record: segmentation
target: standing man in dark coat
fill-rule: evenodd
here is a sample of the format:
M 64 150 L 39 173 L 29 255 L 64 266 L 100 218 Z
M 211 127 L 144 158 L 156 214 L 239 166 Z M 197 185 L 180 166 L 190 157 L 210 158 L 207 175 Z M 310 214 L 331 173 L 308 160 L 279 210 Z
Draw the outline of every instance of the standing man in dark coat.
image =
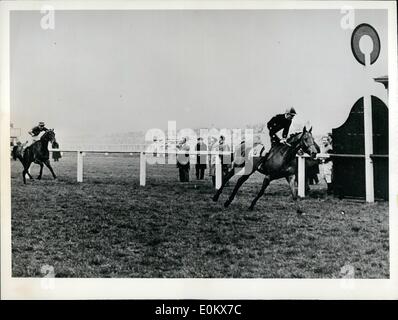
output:
M 177 151 L 180 152 L 184 152 L 186 153 L 178 154 L 177 157 L 177 166 L 179 170 L 179 174 L 180 182 L 189 182 L 190 160 L 190 156 L 189 154 L 190 148 L 187 142 L 187 138 L 185 136 L 181 141 L 179 145 L 177 145 Z
M 213 186 L 215 186 L 216 172 L 215 173 L 216 167 L 216 157 L 219 157 L 220 159 L 222 171 L 222 176 L 224 180 L 224 177 L 228 172 L 231 166 L 232 161 L 232 157 L 230 153 L 230 147 L 225 142 L 225 136 L 221 135 L 219 138 L 218 143 L 216 139 L 213 144 L 211 146 L 211 151 L 215 153 L 217 153 L 210 156 L 211 161 L 210 162 L 210 167 L 209 172 L 212 179 Z M 223 152 L 228 153 L 230 154 L 216 154 Z
M 196 176 L 197 180 L 203 180 L 204 178 L 204 174 L 205 170 L 207 167 L 207 154 L 198 154 L 196 159 L 196 163 L 195 167 L 196 171 Z M 203 141 L 203 139 L 204 138 L 200 137 L 196 140 L 198 141 L 195 150 L 198 151 L 207 152 L 208 149 L 206 144 Z
M 53 159 L 55 162 L 59 161 L 59 160 L 62 156 L 61 157 L 61 152 L 59 151 L 53 151 L 52 153 Z M 59 149 L 59 145 L 55 140 L 52 145 L 52 148 L 55 149 Z
M 228 172 L 231 166 L 232 161 L 231 156 L 232 155 L 220 155 L 221 162 L 222 168 L 223 178 L 224 180 L 224 177 Z M 229 152 L 230 150 L 230 148 L 228 144 L 226 144 L 225 140 L 226 140 L 225 136 L 221 135 L 218 142 L 218 151 L 223 152 Z
M 277 144 L 281 143 L 285 143 L 288 136 L 290 127 L 293 119 L 296 114 L 295 108 L 291 108 L 286 110 L 287 111 L 283 114 L 279 114 L 273 117 L 267 124 L 267 128 L 269 129 L 269 133 L 271 141 L 271 146 L 277 145 Z M 283 130 L 282 135 L 282 139 L 279 138 L 277 134 L 277 133 L 282 130 Z

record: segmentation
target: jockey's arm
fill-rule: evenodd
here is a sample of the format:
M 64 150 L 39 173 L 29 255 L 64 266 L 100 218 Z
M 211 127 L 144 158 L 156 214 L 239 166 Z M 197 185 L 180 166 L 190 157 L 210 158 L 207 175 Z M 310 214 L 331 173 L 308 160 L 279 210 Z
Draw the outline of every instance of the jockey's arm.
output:
M 40 132 L 41 130 L 39 126 L 35 126 L 37 127 L 34 127 L 28 132 L 30 136 L 31 135 L 33 137 L 37 136 Z
M 272 125 L 268 127 L 269 131 L 269 133 L 271 136 L 275 136 L 279 138 L 277 134 L 278 131 L 275 130 L 275 126 Z
M 283 139 L 286 139 L 288 135 L 291 123 L 287 125 L 284 127 L 284 129 L 282 135 Z
M 277 140 L 281 140 L 282 139 L 278 136 L 277 132 L 279 131 L 276 131 L 271 128 L 269 132 L 271 137 L 275 137 Z

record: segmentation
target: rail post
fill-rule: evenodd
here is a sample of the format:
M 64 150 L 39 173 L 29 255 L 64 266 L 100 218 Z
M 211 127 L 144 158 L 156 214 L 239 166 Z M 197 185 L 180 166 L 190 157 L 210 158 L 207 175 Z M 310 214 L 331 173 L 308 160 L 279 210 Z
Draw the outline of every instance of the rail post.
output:
M 216 158 L 215 169 L 215 187 L 217 190 L 221 188 L 222 182 L 222 169 L 221 160 L 219 156 L 217 154 Z
M 146 184 L 146 156 L 145 152 L 141 152 L 140 155 L 140 186 L 145 186 Z
M 83 182 L 83 152 L 79 150 L 77 152 L 77 182 Z
M 366 201 L 372 203 L 374 202 L 374 172 L 373 161 L 370 154 L 373 154 L 373 139 L 372 116 L 372 108 L 371 97 L 368 95 L 364 95 L 364 120 L 365 152 L 365 185 Z
M 301 156 L 298 156 L 298 196 L 301 197 L 305 197 L 305 157 Z

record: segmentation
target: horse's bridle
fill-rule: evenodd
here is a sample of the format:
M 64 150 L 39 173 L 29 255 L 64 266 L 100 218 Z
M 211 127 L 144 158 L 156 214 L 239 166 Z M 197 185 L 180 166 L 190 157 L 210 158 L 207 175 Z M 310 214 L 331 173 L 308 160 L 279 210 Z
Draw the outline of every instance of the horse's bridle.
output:
M 300 137 L 299 140 L 297 153 L 298 152 L 301 150 L 304 154 L 305 153 L 309 154 L 309 150 L 313 145 L 315 148 L 315 143 L 312 143 L 312 144 L 308 146 L 304 143 L 303 138 L 303 137 L 305 133 L 303 132 L 302 132 Z M 291 143 L 285 142 L 286 145 L 290 147 L 292 147 Z
M 313 145 L 316 150 L 315 146 L 315 143 L 314 142 L 310 145 L 308 146 L 304 143 L 303 138 L 303 137 L 305 133 L 303 132 L 301 137 L 300 138 L 300 146 L 299 150 L 301 150 L 305 153 L 310 154 L 309 151 L 309 150 Z M 303 147 L 304 145 L 305 149 Z
M 55 134 L 53 130 L 46 130 L 44 134 L 43 135 L 43 136 L 47 134 L 50 134 L 51 135 L 51 139 L 47 140 L 50 141 L 52 143 L 54 143 L 56 141 L 55 136 Z

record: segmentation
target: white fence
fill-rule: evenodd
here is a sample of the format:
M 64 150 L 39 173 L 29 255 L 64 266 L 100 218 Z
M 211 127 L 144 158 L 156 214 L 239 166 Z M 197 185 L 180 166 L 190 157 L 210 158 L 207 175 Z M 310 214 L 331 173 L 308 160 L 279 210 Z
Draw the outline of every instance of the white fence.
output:
M 305 158 L 306 158 L 310 157 L 307 155 L 297 155 L 298 159 L 298 186 L 298 196 L 301 197 L 305 197 Z M 323 154 L 319 153 L 316 158 L 319 159 L 325 158 L 329 158 L 331 156 L 328 154 Z
M 106 154 L 113 153 L 126 153 L 131 155 L 134 154 L 140 154 L 140 186 L 146 186 L 146 180 L 147 154 L 153 154 L 154 152 L 139 152 L 135 151 L 135 152 L 119 150 L 120 151 L 90 150 L 75 150 L 67 149 L 61 148 L 63 149 L 49 149 L 50 152 L 58 151 L 59 152 L 77 152 L 77 182 L 83 182 L 83 161 L 85 153 L 102 153 Z M 201 151 L 189 152 L 180 151 L 171 153 L 169 152 L 156 152 L 156 154 L 171 155 L 185 155 L 189 153 L 190 156 L 195 155 L 226 155 L 231 156 L 231 152 L 215 152 Z M 218 190 L 221 186 L 222 182 L 222 169 L 220 157 L 215 157 L 215 186 Z
M 77 182 L 83 182 L 83 162 L 84 154 L 89 153 L 106 153 L 104 154 L 115 153 L 140 154 L 140 186 L 146 186 L 147 166 L 147 154 L 153 154 L 153 152 L 124 151 L 124 150 L 113 151 L 97 150 L 74 150 L 61 148 L 63 149 L 49 149 L 50 152 L 56 151 L 63 152 L 77 152 Z M 309 155 L 298 155 L 298 197 L 305 197 L 305 159 Z M 203 155 L 226 155 L 231 156 L 231 152 L 221 152 L 213 151 L 215 152 L 201 151 L 190 151 L 188 152 L 180 151 L 178 152 L 155 152 L 158 154 L 178 155 L 177 154 L 185 155 L 189 152 L 189 156 L 202 154 Z M 215 189 L 220 189 L 222 182 L 222 169 L 220 157 L 216 156 L 215 159 Z M 318 154 L 316 158 L 328 158 L 330 154 Z

